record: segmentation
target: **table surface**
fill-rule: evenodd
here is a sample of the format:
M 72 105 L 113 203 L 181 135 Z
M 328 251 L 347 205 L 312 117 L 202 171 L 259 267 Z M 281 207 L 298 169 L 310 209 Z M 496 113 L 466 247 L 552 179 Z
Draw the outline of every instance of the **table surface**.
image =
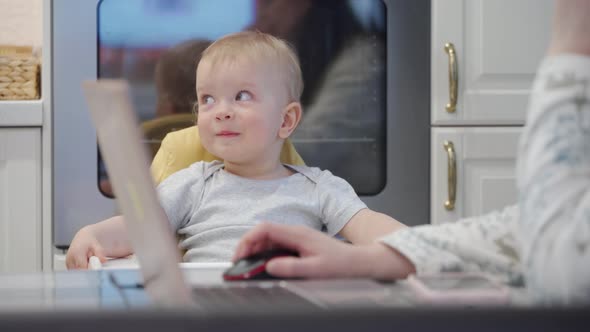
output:
M 135 260 L 114 260 L 99 270 L 73 271 L 59 271 L 51 273 L 11 274 L 0 274 L 0 311 L 46 310 L 50 311 L 63 310 L 111 310 L 130 306 L 123 301 L 131 301 L 131 308 L 149 308 L 152 304 L 143 289 L 134 289 L 127 286 L 140 284 L 142 279 Z M 302 288 L 318 297 L 321 301 L 331 307 L 356 305 L 355 300 L 363 297 L 387 307 L 414 307 L 418 304 L 413 291 L 403 282 L 380 283 L 370 280 L 332 280 L 328 281 L 316 280 L 299 280 L 287 282 Z M 188 284 L 193 286 L 206 285 L 223 285 L 222 273 L 231 263 L 181 263 L 180 267 Z M 529 305 L 524 289 L 511 289 L 511 305 L 520 307 Z M 120 285 L 125 286 L 125 299 L 122 299 Z M 118 285 L 113 284 L 114 277 Z
M 346 280 L 317 281 L 298 281 L 306 284 L 308 290 L 315 290 L 318 296 L 331 293 L 337 288 L 341 296 L 329 298 L 343 305 L 330 310 L 305 310 L 294 312 L 276 311 L 254 314 L 225 312 L 204 314 L 180 308 L 170 310 L 154 307 L 142 290 L 130 290 L 127 297 L 135 310 L 130 310 L 123 301 L 118 289 L 114 287 L 110 278 L 115 275 L 120 285 L 131 285 L 141 280 L 139 269 L 107 269 L 92 271 L 66 271 L 50 273 L 10 274 L 0 274 L 0 331 L 24 330 L 63 331 L 114 331 L 118 330 L 147 332 L 154 331 L 235 331 L 237 327 L 258 332 L 271 331 L 322 331 L 354 332 L 363 331 L 463 331 L 483 330 L 496 331 L 559 331 L 563 329 L 584 328 L 590 326 L 590 308 L 571 308 L 559 309 L 532 307 L 525 302 L 513 302 L 511 306 L 490 308 L 456 307 L 431 307 L 417 304 L 412 291 L 402 282 L 377 284 L 369 280 L 358 280 L 359 289 L 350 288 L 348 292 L 341 292 L 340 283 L 351 282 Z M 181 269 L 190 285 L 224 284 L 220 274 L 228 264 L 184 264 Z M 351 304 L 360 293 L 371 295 L 376 300 L 386 304 L 380 308 Z M 523 289 L 513 289 L 514 299 L 519 299 Z M 247 328 L 247 324 L 254 325 L 252 329 Z M 373 283 L 369 287 L 365 283 Z

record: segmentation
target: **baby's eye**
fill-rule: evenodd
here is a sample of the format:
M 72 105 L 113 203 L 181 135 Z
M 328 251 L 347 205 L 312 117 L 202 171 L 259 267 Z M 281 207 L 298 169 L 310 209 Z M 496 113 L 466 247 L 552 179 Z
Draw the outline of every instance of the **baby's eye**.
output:
M 208 95 L 205 95 L 201 97 L 201 102 L 204 104 L 212 104 L 216 101 L 215 100 L 212 96 Z
M 252 96 L 250 92 L 246 91 L 240 91 L 236 96 L 236 100 L 239 101 L 248 101 L 252 99 Z

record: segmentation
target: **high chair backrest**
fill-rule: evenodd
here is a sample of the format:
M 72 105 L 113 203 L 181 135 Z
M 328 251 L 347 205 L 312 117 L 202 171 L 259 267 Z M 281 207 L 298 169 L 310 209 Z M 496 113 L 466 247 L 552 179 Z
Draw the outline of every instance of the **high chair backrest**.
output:
M 209 152 L 202 146 L 199 135 L 198 126 L 192 126 L 187 128 L 168 133 L 164 138 L 152 162 L 151 169 L 155 183 L 158 184 L 168 176 L 198 161 L 205 161 L 222 160 Z M 281 153 L 281 162 L 294 165 L 304 165 L 304 161 L 295 149 L 291 142 L 287 139 L 284 144 Z

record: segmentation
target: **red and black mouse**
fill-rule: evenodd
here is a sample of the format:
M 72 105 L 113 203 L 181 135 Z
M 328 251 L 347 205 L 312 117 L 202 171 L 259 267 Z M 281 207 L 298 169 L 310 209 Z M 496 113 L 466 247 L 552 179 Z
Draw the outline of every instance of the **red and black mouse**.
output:
M 266 266 L 267 262 L 276 257 L 293 256 L 299 257 L 299 254 L 293 251 L 284 249 L 273 249 L 254 254 L 243 258 L 237 261 L 223 273 L 224 280 L 229 281 L 260 280 L 278 279 L 278 278 L 269 274 L 266 270 Z

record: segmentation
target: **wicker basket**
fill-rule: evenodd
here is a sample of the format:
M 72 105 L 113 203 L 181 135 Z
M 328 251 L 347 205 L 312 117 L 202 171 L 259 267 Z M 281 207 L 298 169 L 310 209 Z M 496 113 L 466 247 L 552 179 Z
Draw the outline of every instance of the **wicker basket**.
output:
M 31 47 L 0 46 L 0 100 L 30 100 L 39 98 L 40 64 L 39 58 L 33 54 Z

